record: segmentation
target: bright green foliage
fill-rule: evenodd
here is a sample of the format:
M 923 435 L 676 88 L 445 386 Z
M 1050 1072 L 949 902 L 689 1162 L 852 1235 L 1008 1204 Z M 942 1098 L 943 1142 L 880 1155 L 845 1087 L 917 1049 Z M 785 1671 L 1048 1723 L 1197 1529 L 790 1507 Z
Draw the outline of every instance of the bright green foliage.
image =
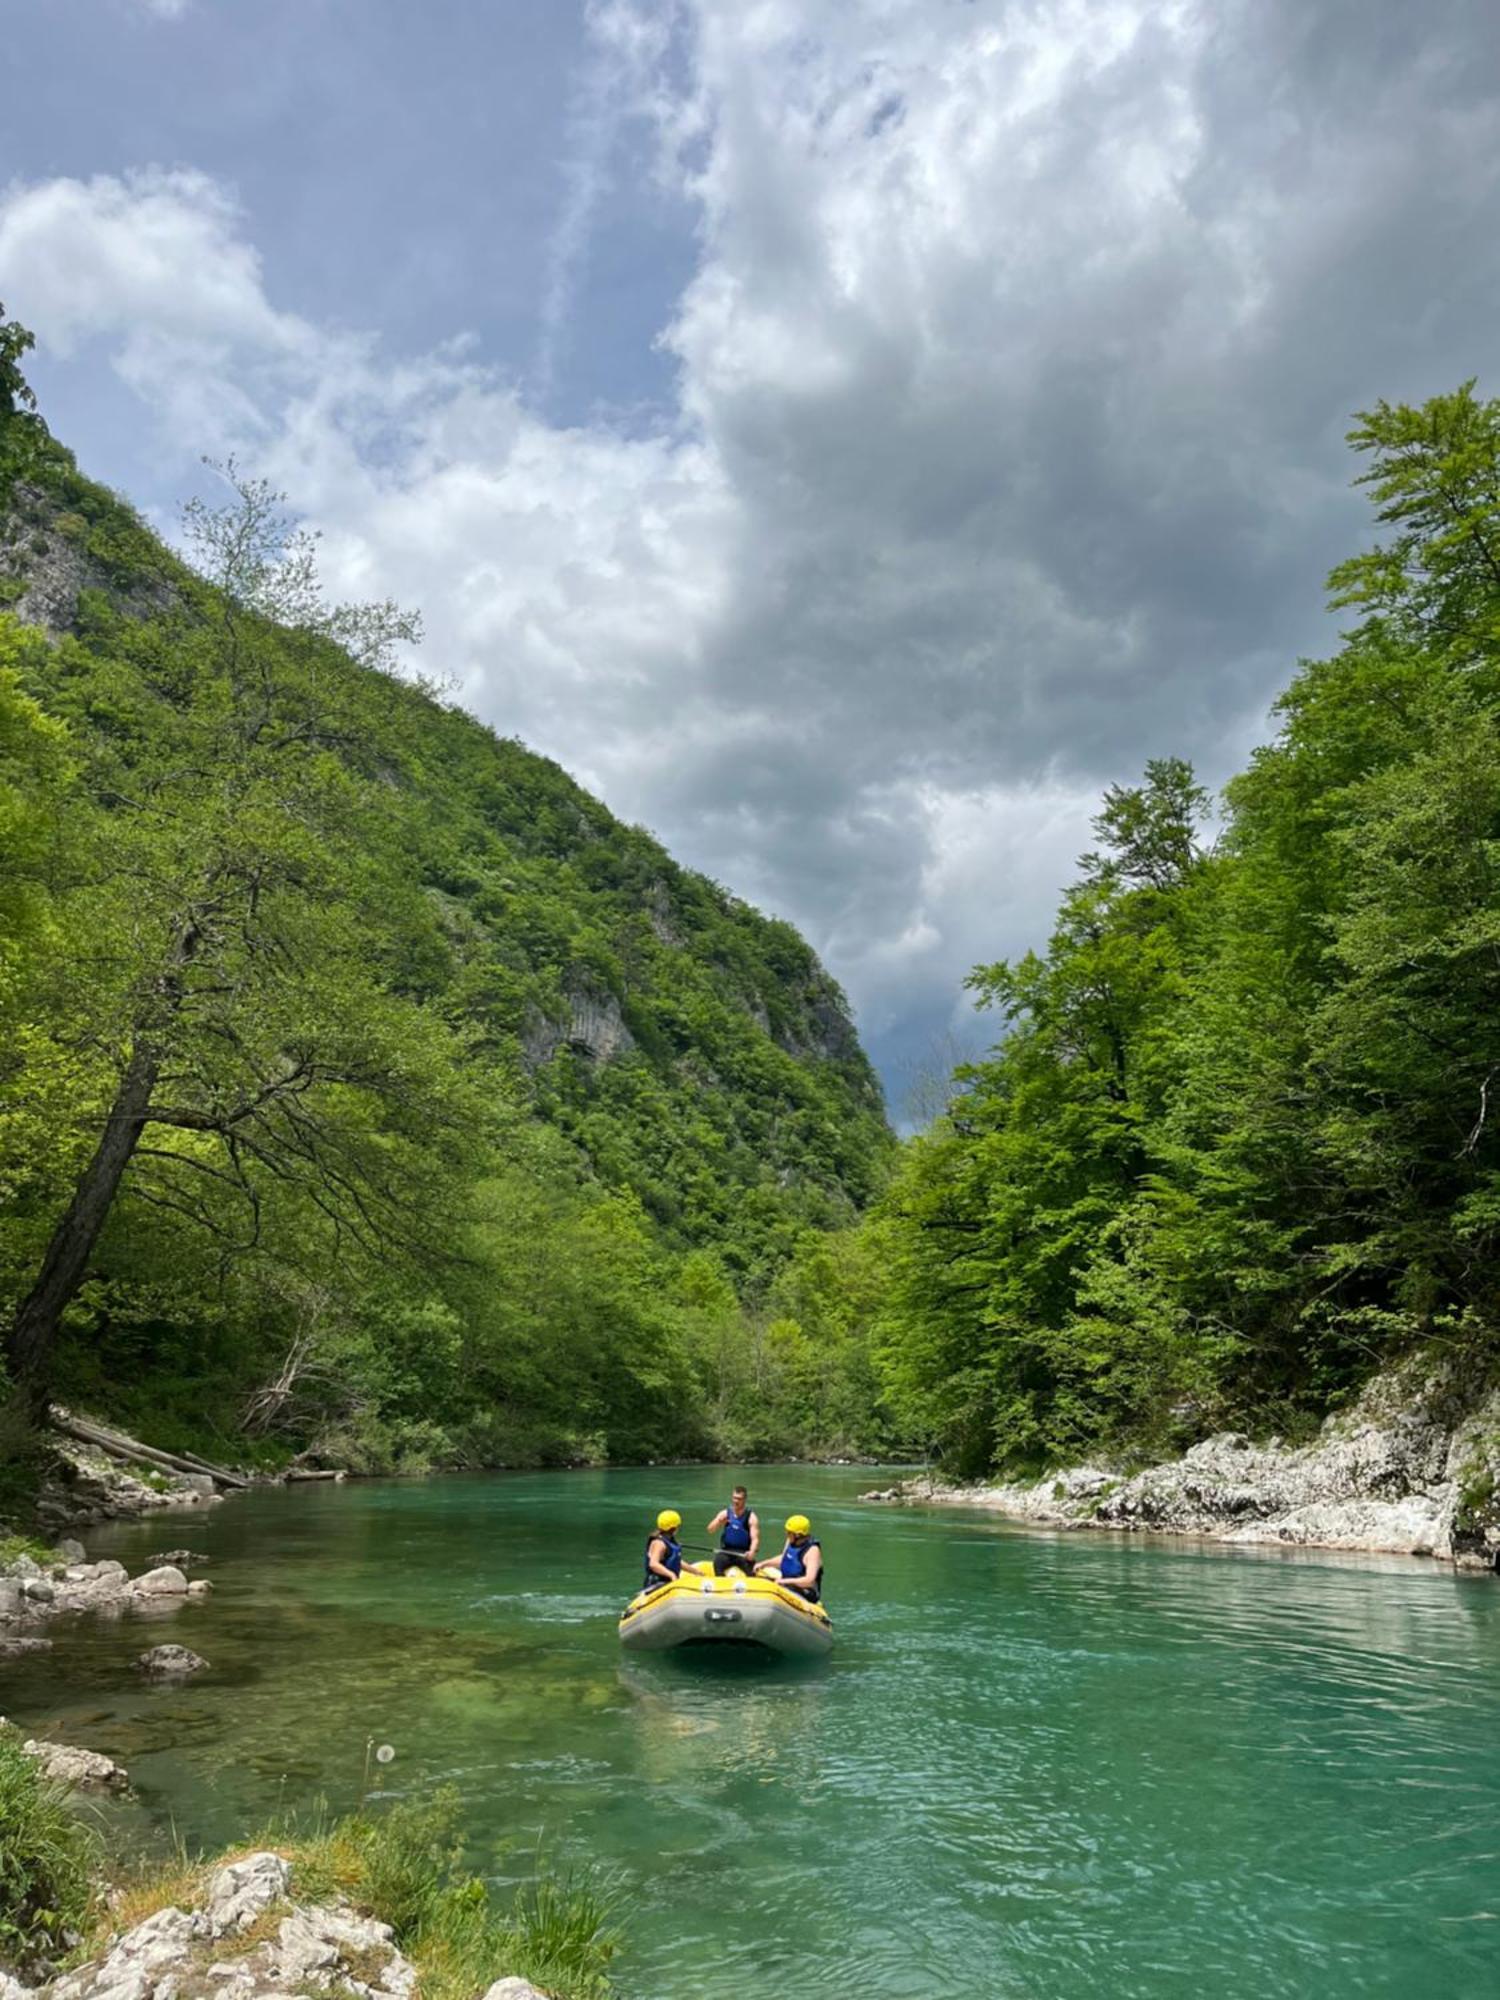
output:
M 1470 386 L 1416 410 L 1380 405 L 1351 435 L 1392 540 L 1334 572 L 1335 601 L 1367 614 L 1333 659 L 1304 667 L 1279 705 L 1280 734 L 1227 790 L 1227 822 L 1212 855 L 1194 843 L 1205 802 L 1178 761 L 1151 764 L 1140 789 L 1111 791 L 1045 957 L 980 970 L 972 983 L 1006 1027 L 992 1058 L 963 1073 L 948 1116 L 910 1148 L 889 1202 L 892 1294 L 874 1322 L 888 1397 L 905 1422 L 966 1467 L 1167 1448 L 1222 1422 L 1306 1425 L 1406 1343 L 1460 1340 L 1485 1367 L 1499 1318 L 1500 1028 L 1494 1003 L 1500 944 L 1500 406 L 1477 402 Z
M 395 607 L 324 607 L 310 541 L 288 530 L 273 494 L 227 470 L 230 505 L 189 510 L 189 570 L 38 429 L 0 494 L 0 562 L 15 611 L 76 599 L 52 634 L 0 616 L 0 1312 L 19 1377 L 38 1351 L 62 1396 L 137 1424 L 156 1441 L 273 1458 L 304 1446 L 365 1468 L 703 1452 L 760 1434 L 797 1449 L 859 1429 L 858 1395 L 773 1332 L 781 1274 L 828 1229 L 849 1224 L 883 1184 L 892 1149 L 879 1094 L 839 993 L 797 934 L 677 866 L 646 833 L 622 826 L 558 769 L 389 671 L 392 645 L 414 633 Z M 52 1286 L 55 1336 L 36 1307 L 64 1215 L 84 1201 L 91 1220 L 80 1278 Z M 95 1148 L 123 1119 L 133 1136 L 122 1170 L 101 1180 Z
M 38 1975 L 66 1952 L 68 1935 L 83 1930 L 92 1900 L 91 1873 L 95 1846 L 87 1826 L 70 1810 L 60 1789 L 44 1776 L 37 1762 L 23 1753 L 20 1733 L 11 1726 L 0 1726 L 0 1972 Z

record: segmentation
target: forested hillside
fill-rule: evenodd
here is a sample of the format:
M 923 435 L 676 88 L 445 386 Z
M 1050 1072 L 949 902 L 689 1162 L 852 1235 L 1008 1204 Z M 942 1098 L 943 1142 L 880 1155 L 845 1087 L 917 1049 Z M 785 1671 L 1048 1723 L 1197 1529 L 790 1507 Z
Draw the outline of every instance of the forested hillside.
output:
M 992 1054 L 958 1074 L 948 1112 L 898 1154 L 841 996 L 798 935 L 684 869 L 547 763 L 391 669 L 411 625 L 394 606 L 325 607 L 311 557 L 264 490 L 229 477 L 224 506 L 188 510 L 184 561 L 81 473 L 28 404 L 20 329 L 0 338 L 0 967 L 0 1277 L 12 1427 L 51 1394 L 133 1421 L 157 1438 L 378 1467 L 926 1444 L 959 1471 L 1167 1453 L 1225 1425 L 1299 1435 L 1392 1359 L 1427 1346 L 1488 1377 L 1500 1342 L 1500 1011 L 1500 408 L 1466 388 L 1416 409 L 1381 404 L 1350 434 L 1385 535 L 1331 578 L 1346 630 L 1333 657 L 1301 667 L 1277 707 L 1275 736 L 1216 805 L 1175 756 L 1107 793 L 1046 952 L 978 968 L 969 984 L 997 1027 Z
M 869 1430 L 869 1357 L 827 1295 L 825 1231 L 849 1224 L 880 1187 L 893 1150 L 878 1089 L 839 993 L 799 935 L 676 864 L 648 834 L 621 824 L 558 769 L 391 670 L 412 623 L 391 605 L 327 608 L 319 595 L 311 545 L 290 531 L 270 493 L 228 474 L 224 506 L 189 509 L 184 562 L 79 470 L 33 409 L 21 371 L 27 336 L 0 329 L 0 1247 L 0 1289 L 13 1403 L 68 1398 L 135 1422 L 160 1441 L 200 1439 L 372 1466 L 796 1448 Z
M 970 983 L 1001 1035 L 990 1058 L 961 1073 L 948 1115 L 908 1149 L 898 1181 L 857 1243 L 888 1279 L 867 1328 L 891 1405 L 959 1470 L 1056 1464 L 1101 1448 L 1148 1457 L 1230 1425 L 1297 1435 L 1385 1363 L 1425 1345 L 1484 1380 L 1493 1367 L 1500 1305 L 1500 411 L 1469 387 L 1418 408 L 1378 406 L 1351 435 L 1385 538 L 1335 571 L 1330 591 L 1348 626 L 1334 657 L 1302 667 L 1277 706 L 1277 735 L 1229 787 L 1215 838 L 1207 798 L 1181 761 L 1152 762 L 1141 786 L 1112 788 L 1045 953 L 977 969 Z

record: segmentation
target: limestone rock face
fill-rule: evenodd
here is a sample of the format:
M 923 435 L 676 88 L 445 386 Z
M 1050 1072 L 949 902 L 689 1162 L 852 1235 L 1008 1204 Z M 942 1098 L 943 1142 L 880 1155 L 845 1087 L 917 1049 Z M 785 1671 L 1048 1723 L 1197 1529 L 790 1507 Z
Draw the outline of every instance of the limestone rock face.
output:
M 151 1677 L 164 1679 L 183 1678 L 208 1667 L 209 1662 L 188 1648 L 173 1644 L 163 1644 L 151 1648 L 141 1654 L 136 1663 L 139 1670 Z
M 106 1756 L 78 1747 L 36 1739 L 29 1739 L 22 1744 L 23 1752 L 38 1762 L 48 1777 L 57 1783 L 76 1788 L 104 1791 L 122 1791 L 128 1788 L 128 1772 Z
M 1240 1432 L 1221 1433 L 1196 1443 L 1180 1458 L 1125 1477 L 1105 1466 L 1077 1466 L 1031 1482 L 962 1488 L 927 1476 L 864 1495 L 865 1499 L 976 1506 L 1051 1525 L 1170 1532 L 1240 1543 L 1303 1546 L 1434 1556 L 1468 1567 L 1494 1569 L 1500 1559 L 1500 1390 L 1478 1393 L 1459 1371 L 1408 1367 L 1374 1378 L 1349 1409 L 1330 1418 L 1312 1444 L 1290 1448 L 1276 1439 L 1259 1445 Z
M 198 1933 L 198 1920 L 185 1911 L 169 1907 L 158 1912 L 119 1939 L 102 1960 L 63 1977 L 43 1990 L 50 2000 L 152 2000 L 159 1994 L 166 2000 L 192 1965 L 191 1950 Z
M 611 994 L 580 990 L 566 994 L 568 1012 L 565 1019 L 557 1020 L 534 1015 L 521 1036 L 524 1056 L 532 1069 L 546 1064 L 562 1047 L 598 1063 L 606 1063 L 636 1046 L 617 999 Z
M 290 1885 L 290 1870 L 286 1861 L 273 1851 L 259 1851 L 220 1868 L 211 1879 L 202 1915 L 210 1932 L 215 1937 L 244 1930 L 275 1903 L 286 1898 Z

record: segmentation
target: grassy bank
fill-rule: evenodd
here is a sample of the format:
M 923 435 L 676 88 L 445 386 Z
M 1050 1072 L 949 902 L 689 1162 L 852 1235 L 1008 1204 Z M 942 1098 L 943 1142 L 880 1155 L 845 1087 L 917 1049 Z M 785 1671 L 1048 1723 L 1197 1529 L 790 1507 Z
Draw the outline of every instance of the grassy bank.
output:
M 604 1880 L 581 1871 L 544 1871 L 503 1910 L 465 1860 L 458 1830 L 460 1799 L 452 1788 L 384 1810 L 263 1828 L 238 1846 L 212 1858 L 177 1855 L 141 1866 L 114 1854 L 100 1823 L 47 1779 L 22 1749 L 19 1731 L 0 1727 L 0 1968 L 34 1981 L 100 1954 L 111 1939 L 167 1906 L 191 1907 L 201 1901 L 212 1871 L 237 1855 L 270 1848 L 292 1865 L 292 1899 L 301 1905 L 341 1901 L 393 1927 L 396 1944 L 417 1967 L 419 2000 L 475 2000 L 495 1979 L 518 1973 L 562 2000 L 605 2000 L 612 1991 L 608 1970 L 617 1949 L 614 1895 Z

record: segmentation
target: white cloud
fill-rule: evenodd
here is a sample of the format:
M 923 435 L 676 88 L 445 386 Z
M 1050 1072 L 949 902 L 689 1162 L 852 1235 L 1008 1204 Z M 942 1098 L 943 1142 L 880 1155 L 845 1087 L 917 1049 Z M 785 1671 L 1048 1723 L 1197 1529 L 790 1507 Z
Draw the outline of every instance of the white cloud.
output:
M 1455 8 L 1448 36 L 1393 12 L 1374 35 L 1356 7 L 1319 35 L 1296 0 L 1014 0 L 990 8 L 884 0 L 741 0 L 734 7 L 599 0 L 538 339 L 542 378 L 564 337 L 618 118 L 654 118 L 661 169 L 698 207 L 701 254 L 664 338 L 681 367 L 681 406 L 654 437 L 550 424 L 457 346 L 396 364 L 369 339 L 310 324 L 269 298 L 248 222 L 215 184 L 187 171 L 14 187 L 0 205 L 5 295 L 53 353 L 104 354 L 185 451 L 235 449 L 279 481 L 321 526 L 337 583 L 422 603 L 431 669 L 455 674 L 476 711 L 560 759 L 691 860 L 801 923 L 850 984 L 872 1031 L 946 1017 L 966 966 L 1040 939 L 1101 783 L 1164 751 L 1197 755 L 1215 777 L 1235 758 L 1297 647 L 1316 643 L 1319 572 L 1360 530 L 1339 438 L 1350 410 L 1378 394 L 1419 395 L 1459 379 L 1487 354 L 1500 270 L 1482 227 L 1500 164 L 1495 65 L 1475 17 Z

